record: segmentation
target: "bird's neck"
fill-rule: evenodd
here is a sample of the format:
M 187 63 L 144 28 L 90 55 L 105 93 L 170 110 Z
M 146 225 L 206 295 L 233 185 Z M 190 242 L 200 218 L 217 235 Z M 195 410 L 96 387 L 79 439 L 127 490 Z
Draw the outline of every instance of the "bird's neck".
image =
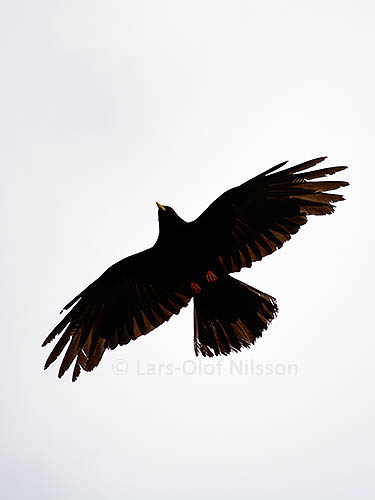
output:
M 157 244 L 162 244 L 171 242 L 176 239 L 181 237 L 182 232 L 188 223 L 178 217 L 165 220 L 159 220 L 159 233 L 158 237 Z

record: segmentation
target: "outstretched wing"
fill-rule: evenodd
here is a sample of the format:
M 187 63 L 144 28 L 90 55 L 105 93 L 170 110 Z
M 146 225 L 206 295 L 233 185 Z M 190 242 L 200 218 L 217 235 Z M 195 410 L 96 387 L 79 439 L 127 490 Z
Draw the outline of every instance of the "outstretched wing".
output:
M 82 369 L 90 371 L 97 366 L 107 348 L 113 349 L 119 345 L 123 345 L 148 333 L 176 314 L 189 303 L 191 296 L 190 292 L 171 282 L 161 271 L 157 250 L 152 248 L 122 260 L 110 267 L 107 271 L 69 303 L 64 309 L 74 306 L 48 336 L 42 345 L 46 345 L 58 335 L 62 334 L 46 361 L 45 368 L 55 361 L 67 346 L 58 375 L 61 377 L 74 361 L 73 382 L 77 379 Z
M 192 230 L 198 235 L 207 255 L 217 259 L 218 263 L 229 273 L 238 271 L 244 267 L 251 267 L 252 263 L 272 253 L 279 248 L 306 223 L 308 215 L 322 215 L 334 213 L 333 203 L 344 199 L 342 195 L 329 192 L 348 185 L 345 181 L 322 181 L 318 179 L 348 168 L 342 166 L 305 171 L 326 159 L 321 157 L 284 170 L 280 170 L 287 162 L 279 164 L 237 187 L 230 189 L 213 202 L 191 225 Z

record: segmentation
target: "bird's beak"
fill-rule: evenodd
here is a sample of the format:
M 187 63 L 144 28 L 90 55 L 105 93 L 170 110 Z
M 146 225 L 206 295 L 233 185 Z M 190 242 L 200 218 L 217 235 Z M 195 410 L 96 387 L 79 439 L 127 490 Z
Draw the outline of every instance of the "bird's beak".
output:
M 156 202 L 157 205 L 159 209 L 164 210 L 162 211 L 166 211 L 166 209 L 163 205 L 158 202 Z

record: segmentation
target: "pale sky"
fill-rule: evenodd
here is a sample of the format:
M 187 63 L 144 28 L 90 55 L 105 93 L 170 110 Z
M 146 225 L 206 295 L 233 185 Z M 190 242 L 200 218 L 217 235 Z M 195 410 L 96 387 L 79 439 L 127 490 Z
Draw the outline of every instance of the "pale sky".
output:
M 147 1 L 16 1 L 3 3 L 0 16 L 1 88 L 0 128 L 1 208 L 3 213 L 1 298 L 3 313 L 1 364 L 2 391 L 0 472 L 1 497 L 8 500 L 157 499 L 353 500 L 374 499 L 374 330 L 372 322 L 373 268 L 370 263 L 374 227 L 371 186 L 374 180 L 374 7 L 371 1 Z M 281 312 L 253 348 L 229 357 L 210 360 L 193 357 L 193 305 L 144 338 L 105 354 L 99 367 L 71 384 L 71 373 L 59 380 L 55 364 L 45 373 L 42 368 L 50 349 L 39 346 L 59 319 L 60 308 L 115 261 L 153 245 L 158 232 L 156 200 L 174 207 L 181 217 L 191 221 L 222 192 L 285 160 L 295 163 L 328 154 L 325 166 L 350 165 L 336 177 L 351 183 L 334 215 L 312 219 L 280 251 L 234 276 L 276 297 Z

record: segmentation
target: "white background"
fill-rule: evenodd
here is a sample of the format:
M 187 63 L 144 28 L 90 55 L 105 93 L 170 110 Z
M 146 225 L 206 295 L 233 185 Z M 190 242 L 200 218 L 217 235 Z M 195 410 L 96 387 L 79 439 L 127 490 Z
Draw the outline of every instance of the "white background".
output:
M 234 499 L 374 499 L 374 339 L 370 282 L 374 274 L 370 265 L 373 218 L 365 203 L 372 202 L 374 115 L 374 7 L 371 1 L 88 1 L 32 1 L 3 2 L 0 31 L 1 69 L 0 117 L 2 304 L 1 397 L 1 491 L 5 499 Z M 59 381 L 55 364 L 45 373 L 42 367 L 50 349 L 39 346 L 59 318 L 60 307 L 117 260 L 152 245 L 158 234 L 156 200 L 174 207 L 181 217 L 191 221 L 219 194 L 283 160 L 298 162 L 328 154 L 327 166 L 348 164 L 351 168 L 336 177 L 352 183 L 333 216 L 312 219 L 283 249 L 236 276 L 277 297 L 281 312 L 254 348 L 222 360 L 224 369 L 211 375 L 182 373 L 145 375 L 137 368 L 168 363 L 175 367 L 194 359 L 192 306 L 145 338 L 105 355 L 98 369 L 71 384 L 70 373 Z M 237 359 L 263 366 L 295 363 L 299 370 L 291 375 L 231 374 L 229 363 Z M 129 365 L 127 375 L 115 375 L 118 360 Z

